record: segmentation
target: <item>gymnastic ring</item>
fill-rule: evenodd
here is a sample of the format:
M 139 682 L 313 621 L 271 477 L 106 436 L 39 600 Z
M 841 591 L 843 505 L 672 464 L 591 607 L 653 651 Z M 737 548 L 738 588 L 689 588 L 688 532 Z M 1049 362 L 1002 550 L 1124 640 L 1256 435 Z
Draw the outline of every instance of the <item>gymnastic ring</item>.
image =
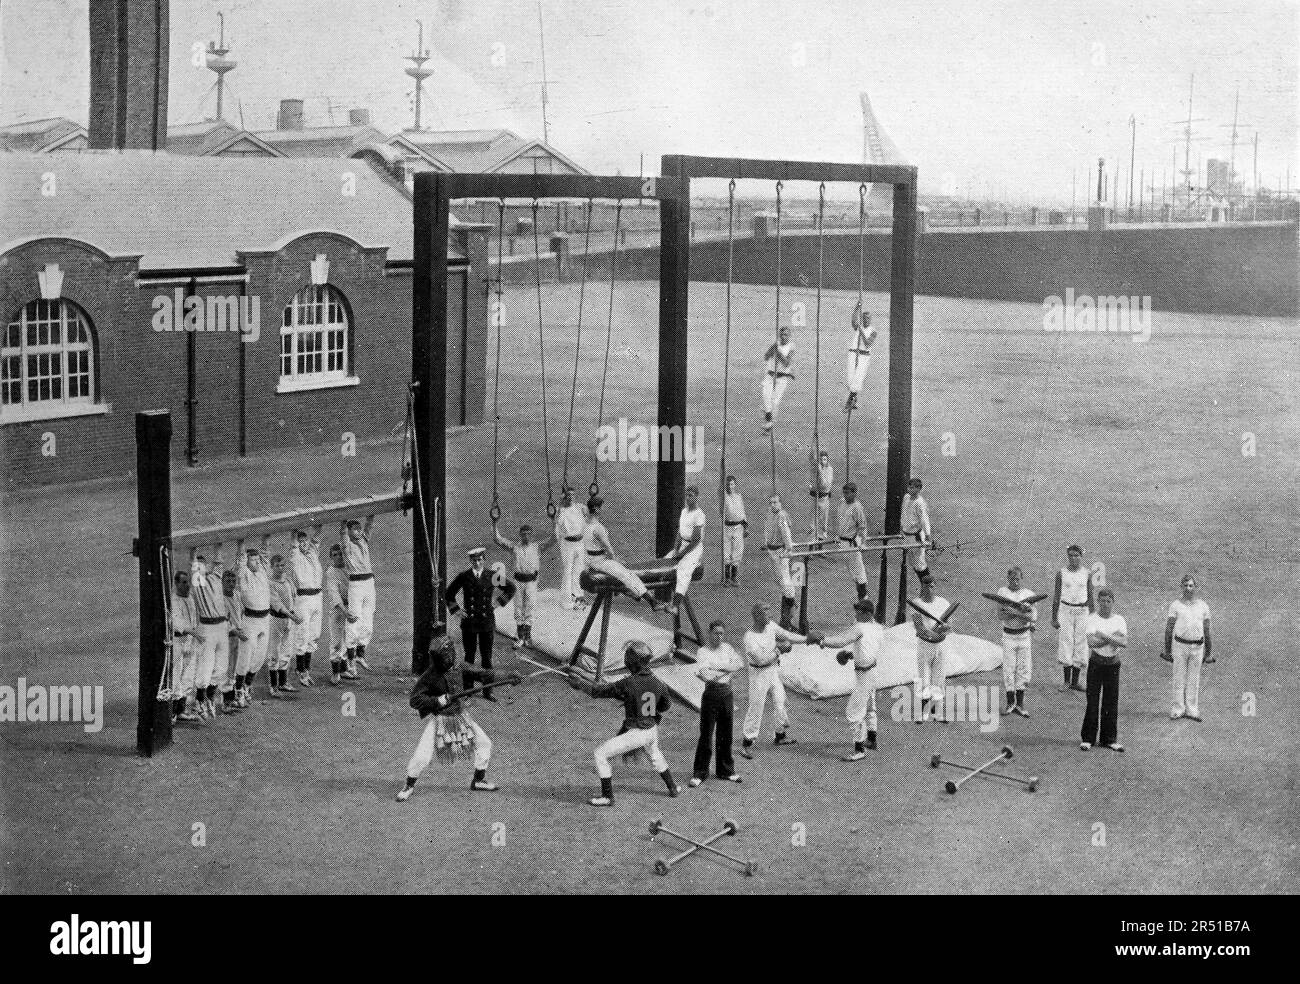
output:
M 502 511 L 499 506 L 499 505 L 494 502 L 489 511 L 490 518 L 494 524 L 500 520 L 502 515 Z
M 548 501 L 546 511 L 549 518 L 554 519 L 557 514 L 557 507 L 553 501 Z
M 589 486 L 589 495 L 594 498 L 599 495 L 599 485 L 594 479 Z

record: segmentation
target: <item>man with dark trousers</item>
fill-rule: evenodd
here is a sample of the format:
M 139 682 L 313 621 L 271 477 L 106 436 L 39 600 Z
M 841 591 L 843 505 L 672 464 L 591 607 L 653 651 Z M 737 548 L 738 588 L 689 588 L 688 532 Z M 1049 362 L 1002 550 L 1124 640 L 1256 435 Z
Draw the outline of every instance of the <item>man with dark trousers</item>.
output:
M 492 652 L 495 623 L 493 599 L 494 584 L 491 573 L 486 570 L 485 559 L 486 548 L 476 547 L 468 551 L 471 568 L 458 574 L 447 587 L 446 598 L 449 614 L 462 613 L 461 625 L 464 662 L 467 666 L 473 665 L 477 654 L 481 651 L 483 670 L 492 670 Z M 484 699 L 495 703 L 496 699 L 491 690 L 483 691 Z M 457 594 L 461 595 L 461 604 L 456 603 Z
M 1085 715 L 1081 731 L 1080 750 L 1088 751 L 1094 743 L 1117 752 L 1124 752 L 1124 747 L 1118 740 L 1118 697 L 1121 659 L 1119 650 L 1129 645 L 1125 618 L 1113 612 L 1114 596 L 1110 587 L 1103 587 L 1097 593 L 1097 612 L 1089 614 L 1083 624 L 1090 653 L 1087 676 Z
M 690 785 L 695 788 L 707 779 L 716 734 L 716 773 L 718 778 L 737 783 L 741 782 L 741 777 L 735 773 L 732 751 L 734 711 L 734 697 L 730 681 L 732 676 L 745 666 L 743 659 L 725 639 L 725 625 L 720 619 L 710 623 L 708 643 L 697 650 L 694 672 L 705 683 L 700 710 L 700 729 Z

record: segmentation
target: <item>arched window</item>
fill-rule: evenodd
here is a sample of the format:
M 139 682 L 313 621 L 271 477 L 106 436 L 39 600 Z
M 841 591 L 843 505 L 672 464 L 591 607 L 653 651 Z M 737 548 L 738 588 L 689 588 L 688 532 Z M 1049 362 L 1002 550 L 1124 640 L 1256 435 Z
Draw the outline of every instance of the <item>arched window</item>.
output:
M 333 287 L 326 285 L 304 287 L 284 309 L 281 332 L 281 386 L 287 388 L 349 379 L 349 322 L 343 295 Z
M 6 326 L 0 353 L 0 417 L 8 419 L 38 419 L 44 416 L 59 416 L 82 407 L 92 406 L 96 403 L 95 350 L 93 329 L 89 319 L 82 310 L 69 300 L 33 300 Z

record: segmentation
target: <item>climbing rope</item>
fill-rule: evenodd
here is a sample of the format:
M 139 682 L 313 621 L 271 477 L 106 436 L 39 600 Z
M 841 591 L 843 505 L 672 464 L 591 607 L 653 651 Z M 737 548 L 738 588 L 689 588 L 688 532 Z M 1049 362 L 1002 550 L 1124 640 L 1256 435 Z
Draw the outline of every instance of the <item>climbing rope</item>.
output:
M 623 202 L 619 200 L 616 205 L 611 267 L 607 334 L 599 400 L 597 436 L 603 426 L 603 412 L 610 359 L 614 310 L 615 292 L 617 281 L 618 250 Z M 599 456 L 593 452 L 593 477 L 589 487 L 589 492 L 592 497 L 599 495 L 598 473 L 599 467 Z

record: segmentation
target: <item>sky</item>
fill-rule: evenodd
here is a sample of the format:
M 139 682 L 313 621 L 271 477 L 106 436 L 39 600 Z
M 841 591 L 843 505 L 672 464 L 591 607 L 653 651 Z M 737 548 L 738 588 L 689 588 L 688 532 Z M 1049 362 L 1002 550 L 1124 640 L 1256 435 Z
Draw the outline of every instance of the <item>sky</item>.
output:
M 859 91 L 868 91 L 879 121 L 919 173 L 922 193 L 989 194 L 1022 201 L 1069 202 L 1076 180 L 1082 202 L 1101 156 L 1127 174 L 1134 123 L 1137 169 L 1171 172 L 1187 110 L 1189 79 L 1195 76 L 1192 160 L 1228 155 L 1235 92 L 1241 91 L 1237 171 L 1252 183 L 1252 140 L 1258 132 L 1260 184 L 1275 188 L 1289 166 L 1296 186 L 1300 0 L 670 0 L 666 2 L 542 0 L 550 143 L 594 173 L 640 173 L 654 173 L 662 153 L 847 161 L 863 159 Z M 543 136 L 538 0 L 170 0 L 170 122 L 193 122 L 215 114 L 214 75 L 191 62 L 192 48 L 216 37 L 219 10 L 226 15 L 226 41 L 239 67 L 230 75 L 225 117 L 254 130 L 271 128 L 280 98 L 304 98 L 307 125 L 346 123 L 348 108 L 369 108 L 374 124 L 389 133 L 413 125 L 413 82 L 403 74 L 421 20 L 434 74 L 425 84 L 424 127 L 438 129 L 507 127 L 526 137 Z M 35 0 L 0 5 L 0 124 L 55 115 L 86 122 L 89 90 L 87 0 Z

